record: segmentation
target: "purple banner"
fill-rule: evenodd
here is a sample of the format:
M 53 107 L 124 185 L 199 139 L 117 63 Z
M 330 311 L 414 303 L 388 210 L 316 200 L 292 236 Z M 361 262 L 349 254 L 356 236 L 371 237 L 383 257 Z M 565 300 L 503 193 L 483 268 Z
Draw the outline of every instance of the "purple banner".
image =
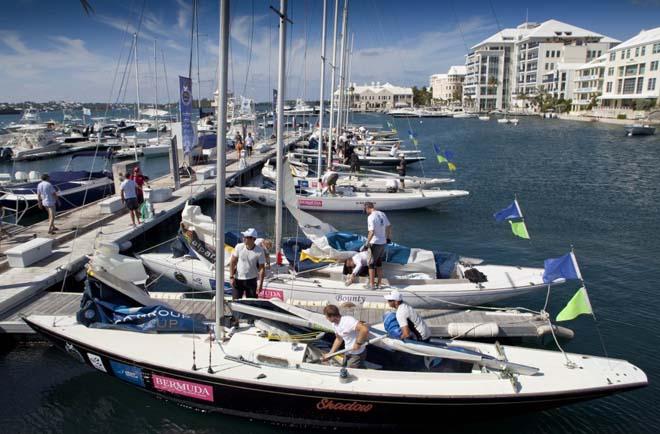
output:
M 192 82 L 190 78 L 179 76 L 180 92 L 180 109 L 182 129 L 182 145 L 184 154 L 189 154 L 192 150 L 194 139 L 194 132 L 191 119 L 193 99 L 192 90 Z

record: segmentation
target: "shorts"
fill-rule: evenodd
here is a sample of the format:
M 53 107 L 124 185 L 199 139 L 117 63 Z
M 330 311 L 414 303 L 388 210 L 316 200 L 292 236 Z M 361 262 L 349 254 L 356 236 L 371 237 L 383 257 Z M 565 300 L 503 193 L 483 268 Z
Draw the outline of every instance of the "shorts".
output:
M 138 199 L 136 198 L 129 198 L 125 200 L 126 206 L 128 209 L 134 211 L 138 209 L 139 205 Z
M 366 348 L 361 354 L 355 354 L 347 353 L 346 357 L 348 358 L 346 365 L 349 368 L 364 368 L 364 363 L 366 359 L 367 353 Z
M 383 259 L 385 255 L 385 244 L 371 244 L 369 247 L 369 251 L 370 255 L 369 256 L 368 267 L 371 269 L 382 267 Z
M 335 185 L 337 181 L 339 176 L 337 173 L 334 173 L 330 175 L 327 180 L 327 185 Z
M 232 288 L 232 298 L 236 300 L 244 297 L 251 298 L 257 298 L 257 277 L 252 279 L 247 279 L 243 280 L 239 279 L 235 279 L 234 284 Z

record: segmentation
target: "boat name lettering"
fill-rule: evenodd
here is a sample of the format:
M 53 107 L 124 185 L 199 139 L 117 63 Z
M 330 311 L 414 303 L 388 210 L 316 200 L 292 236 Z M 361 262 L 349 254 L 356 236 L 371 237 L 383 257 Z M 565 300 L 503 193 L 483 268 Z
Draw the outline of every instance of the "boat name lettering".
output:
M 322 207 L 324 203 L 320 200 L 306 199 L 299 199 L 298 203 L 302 206 L 305 205 L 305 206 Z
M 341 302 L 354 302 L 362 304 L 366 301 L 366 297 L 362 296 L 354 295 L 342 295 L 340 294 L 335 297 L 336 301 Z
M 346 411 L 353 412 L 358 412 L 367 413 L 373 409 L 373 404 L 362 404 L 356 401 L 350 402 L 336 402 L 332 400 L 328 399 L 322 399 L 316 405 L 317 409 L 322 410 Z
M 213 390 L 212 386 L 180 380 L 153 374 L 152 377 L 152 381 L 155 389 L 193 398 L 214 402 L 213 394 Z
M 270 299 L 275 298 L 284 301 L 284 294 L 282 290 L 279 290 L 267 288 L 263 288 L 261 292 L 259 294 L 259 298 L 266 299 Z

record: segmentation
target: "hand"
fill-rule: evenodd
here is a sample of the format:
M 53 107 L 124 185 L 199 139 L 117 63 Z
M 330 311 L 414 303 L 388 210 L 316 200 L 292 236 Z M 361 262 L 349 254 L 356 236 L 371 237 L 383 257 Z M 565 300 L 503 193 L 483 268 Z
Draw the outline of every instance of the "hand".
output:
M 235 277 L 230 277 L 230 285 L 233 287 L 235 287 Z
M 257 295 L 258 297 L 261 293 L 263 289 L 261 286 L 257 288 Z
M 322 353 L 321 360 L 322 361 L 327 361 L 328 359 L 328 353 Z
M 352 348 L 353 351 L 356 351 L 360 349 L 361 347 L 362 346 L 358 344 L 357 341 L 356 341 Z

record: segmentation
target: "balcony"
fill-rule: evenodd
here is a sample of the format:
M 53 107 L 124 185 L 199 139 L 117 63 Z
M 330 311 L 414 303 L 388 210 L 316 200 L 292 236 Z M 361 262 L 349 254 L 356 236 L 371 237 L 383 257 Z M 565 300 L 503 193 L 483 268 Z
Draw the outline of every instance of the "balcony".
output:
M 601 77 L 597 74 L 593 74 L 595 75 L 579 76 L 578 76 L 576 80 L 579 81 L 588 81 L 597 80 Z
M 579 93 L 593 93 L 601 91 L 599 87 L 580 87 L 582 88 L 578 88 L 574 89 L 574 93 L 578 94 Z

